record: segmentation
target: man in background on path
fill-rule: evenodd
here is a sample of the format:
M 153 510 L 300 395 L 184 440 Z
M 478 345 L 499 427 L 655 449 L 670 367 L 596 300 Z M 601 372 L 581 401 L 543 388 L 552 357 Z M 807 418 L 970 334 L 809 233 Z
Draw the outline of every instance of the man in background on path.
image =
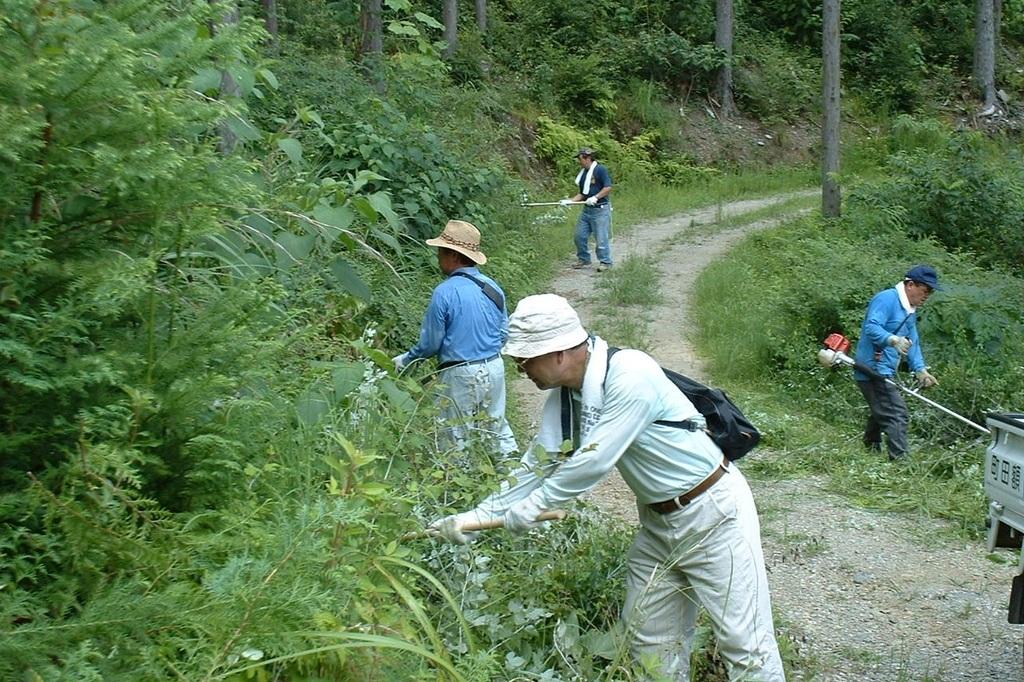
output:
M 640 350 L 622 349 L 609 358 L 607 341 L 588 335 L 572 306 L 561 296 L 546 294 L 522 298 L 510 319 L 508 340 L 503 350 L 541 391 L 551 389 L 544 405 L 538 436 L 509 482 L 470 511 L 436 520 L 431 527 L 450 542 L 464 543 L 473 538 L 462 530 L 469 524 L 499 519 L 513 533 L 530 530 L 542 512 L 562 507 L 594 486 L 615 466 L 636 496 L 641 527 L 628 554 L 627 591 L 623 614 L 635 657 L 655 655 L 667 680 L 689 681 L 689 662 L 698 604 L 707 608 L 721 654 L 731 669 L 730 679 L 782 682 L 784 674 L 775 636 L 757 512 L 749 486 L 735 464 L 729 462 L 703 429 L 689 430 L 660 421 L 704 420 L 689 399 L 668 379 L 656 361 Z M 564 442 L 572 443 L 572 453 L 562 454 Z
M 894 378 L 901 359 L 905 356 L 921 388 L 928 388 L 938 383 L 926 367 L 918 336 L 916 311 L 939 286 L 936 270 L 928 265 L 919 265 L 910 269 L 900 283 L 875 295 L 868 305 L 855 355 L 855 361 L 871 368 L 882 377 Z M 900 391 L 894 386 L 881 379 L 871 377 L 855 369 L 854 376 L 870 410 L 863 436 L 864 447 L 881 452 L 882 433 L 886 435 L 889 461 L 905 460 L 908 454 L 908 431 L 909 419 L 906 405 Z
M 393 359 L 398 372 L 414 361 L 436 356 L 438 360 L 439 380 L 443 386 L 441 418 L 444 422 L 446 437 L 454 447 L 462 449 L 472 434 L 482 432 L 496 439 L 499 451 L 506 456 L 519 450 L 505 415 L 506 398 L 505 373 L 500 351 L 507 336 L 508 315 L 503 291 L 494 280 L 481 273 L 478 267 L 488 261 L 480 246 L 480 233 L 473 224 L 451 219 L 437 238 L 425 240 L 427 245 L 438 247 L 437 257 L 439 266 L 446 277 L 434 290 L 422 323 L 419 341 L 413 348 Z
M 561 200 L 561 205 L 567 205 L 571 202 L 586 202 L 575 227 L 574 240 L 577 251 L 577 261 L 572 267 L 577 268 L 589 267 L 591 260 L 589 245 L 589 238 L 593 233 L 596 243 L 597 269 L 599 273 L 613 265 L 610 243 L 611 233 L 611 205 L 608 196 L 612 190 L 612 179 L 606 167 L 595 161 L 593 149 L 583 147 L 577 155 L 581 168 L 575 180 L 579 191 L 574 197 Z

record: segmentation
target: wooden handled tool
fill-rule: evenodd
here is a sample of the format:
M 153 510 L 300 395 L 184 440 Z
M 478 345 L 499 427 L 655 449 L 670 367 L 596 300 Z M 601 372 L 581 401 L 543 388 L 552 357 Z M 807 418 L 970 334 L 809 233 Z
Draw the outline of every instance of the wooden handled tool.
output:
M 493 518 L 482 522 L 476 523 L 467 523 L 461 530 L 465 532 L 470 532 L 495 529 L 504 527 L 504 523 L 502 519 L 498 518 Z M 568 513 L 564 510 L 559 509 L 542 512 L 536 519 L 536 521 L 556 521 L 564 519 Z M 408 533 L 402 536 L 401 540 L 405 541 L 437 536 L 440 532 L 432 528 L 421 531 L 416 531 Z

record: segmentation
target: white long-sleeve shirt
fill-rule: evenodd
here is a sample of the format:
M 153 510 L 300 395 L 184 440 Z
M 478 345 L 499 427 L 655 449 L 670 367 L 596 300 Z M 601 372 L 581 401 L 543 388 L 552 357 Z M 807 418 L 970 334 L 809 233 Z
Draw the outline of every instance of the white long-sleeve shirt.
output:
M 580 446 L 565 460 L 559 455 L 557 444 L 561 442 L 561 402 L 559 389 L 550 391 L 544 406 L 538 438 L 521 461 L 521 468 L 513 474 L 516 480 L 482 502 L 476 510 L 483 515 L 499 516 L 512 505 L 529 496 L 540 510 L 557 508 L 591 488 L 616 466 L 641 505 L 660 502 L 689 491 L 711 474 L 724 458 L 721 451 L 703 431 L 691 431 L 653 423 L 658 420 L 680 421 L 700 416 L 693 404 L 664 374 L 657 362 L 641 351 L 625 349 L 615 354 L 606 375 L 607 343 L 595 337 L 591 342 L 582 393 L 574 392 L 574 399 L 582 401 Z M 541 464 L 546 452 L 549 463 Z

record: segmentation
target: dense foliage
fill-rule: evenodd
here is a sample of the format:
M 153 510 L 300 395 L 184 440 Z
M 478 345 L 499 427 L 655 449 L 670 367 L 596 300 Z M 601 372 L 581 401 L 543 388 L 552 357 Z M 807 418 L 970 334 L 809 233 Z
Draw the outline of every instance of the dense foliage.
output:
M 514 301 L 540 289 L 567 235 L 512 208 L 525 192 L 546 185 L 564 193 L 579 146 L 592 145 L 614 168 L 618 196 L 709 187 L 724 169 L 695 162 L 681 127 L 688 110 L 711 111 L 714 74 L 725 58 L 714 46 L 714 2 L 595 3 L 492 1 L 489 29 L 481 34 L 464 8 L 459 51 L 443 61 L 439 3 L 384 0 L 384 54 L 362 56 L 358 4 L 311 0 L 278 3 L 279 36 L 264 32 L 264 3 L 193 0 L 0 0 L 0 457 L 0 677 L 35 679 L 559 679 L 633 676 L 614 626 L 627 533 L 584 508 L 537 541 L 496 534 L 468 550 L 397 539 L 449 510 L 464 508 L 501 479 L 500 467 L 479 447 L 459 457 L 438 448 L 430 374 L 395 376 L 389 357 L 410 344 L 438 273 L 423 239 L 451 217 L 471 219 L 481 228 L 493 273 Z M 814 290 L 810 304 L 776 306 L 785 313 L 751 334 L 752 361 L 801 383 L 807 337 L 856 324 L 866 281 L 881 287 L 910 255 L 935 261 L 954 284 L 923 323 L 949 399 L 970 410 L 1021 403 L 1019 368 L 999 358 L 1019 357 L 1021 164 L 1015 156 L 996 163 L 979 141 L 910 122 L 897 127 L 887 183 L 862 187 L 851 197 L 849 222 L 825 235 L 810 223 L 765 239 L 747 266 L 786 302 Z M 865 99 L 906 110 L 929 98 L 930 68 L 965 69 L 971 40 L 961 26 L 966 0 L 909 3 L 849 2 L 848 68 Z M 744 112 L 770 123 L 804 120 L 819 109 L 814 2 L 737 2 L 736 95 Z M 816 286 L 815 261 L 787 249 L 795 238 L 841 274 L 827 292 Z M 1005 2 L 1006 38 L 1020 38 L 1021 3 Z
M 826 224 L 808 217 L 749 239 L 726 261 L 714 264 L 700 278 L 698 296 L 702 337 L 720 377 L 760 388 L 767 443 L 789 449 L 788 466 L 829 472 L 839 489 L 856 490 L 859 498 L 888 509 L 914 511 L 952 519 L 966 534 L 982 533 L 985 511 L 981 466 L 986 440 L 972 428 L 910 397 L 906 398 L 911 414 L 912 464 L 897 470 L 859 446 L 866 406 L 847 369 L 828 372 L 817 365 L 816 353 L 826 335 L 838 331 L 856 343 L 869 297 L 895 284 L 914 263 L 931 263 L 938 269 L 944 289 L 932 295 L 918 313 L 922 348 L 931 372 L 940 380 L 927 397 L 981 425 L 990 412 L 1019 412 L 1024 402 L 1024 369 L 1019 361 L 1024 349 L 1024 281 L 1019 270 L 1020 198 L 1024 185 L 1016 150 L 1003 151 L 973 135 L 951 135 L 933 121 L 904 120 L 895 128 L 885 178 L 853 185 L 842 219 Z M 914 382 L 905 365 L 896 380 L 912 387 Z

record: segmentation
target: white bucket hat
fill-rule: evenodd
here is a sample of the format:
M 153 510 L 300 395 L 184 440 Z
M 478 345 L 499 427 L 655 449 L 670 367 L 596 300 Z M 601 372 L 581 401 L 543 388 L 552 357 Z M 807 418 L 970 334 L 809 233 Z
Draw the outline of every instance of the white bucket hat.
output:
M 508 328 L 508 337 L 502 353 L 516 358 L 531 358 L 557 351 L 570 349 L 584 342 L 588 337 L 587 331 L 583 328 L 578 315 L 565 298 L 554 294 L 541 294 L 526 297 L 521 299 L 509 319 Z
M 476 263 L 481 265 L 486 263 L 487 259 L 480 246 L 481 239 L 479 230 L 471 223 L 459 220 L 449 220 L 441 234 L 436 238 L 424 240 L 427 245 L 454 250 L 466 256 Z

